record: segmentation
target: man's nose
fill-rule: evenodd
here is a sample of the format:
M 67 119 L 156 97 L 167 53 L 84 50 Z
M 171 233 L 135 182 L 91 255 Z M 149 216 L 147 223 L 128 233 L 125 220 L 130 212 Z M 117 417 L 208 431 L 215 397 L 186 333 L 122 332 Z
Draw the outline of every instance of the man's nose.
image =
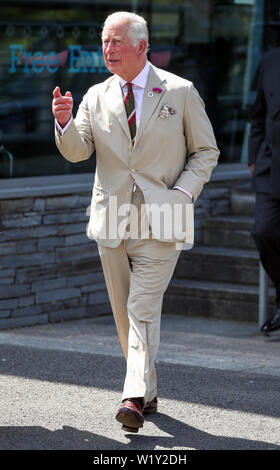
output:
M 109 53 L 114 49 L 114 46 L 113 41 L 112 43 L 111 41 L 107 43 L 106 46 L 106 52 Z

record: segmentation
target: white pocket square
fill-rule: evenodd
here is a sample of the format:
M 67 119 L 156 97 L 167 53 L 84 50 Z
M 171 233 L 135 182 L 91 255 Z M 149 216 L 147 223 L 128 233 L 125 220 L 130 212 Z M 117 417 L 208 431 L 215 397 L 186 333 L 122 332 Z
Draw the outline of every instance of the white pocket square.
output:
M 177 113 L 176 112 L 172 107 L 167 104 L 163 106 L 160 112 L 158 117 L 162 119 L 164 119 L 173 115 Z

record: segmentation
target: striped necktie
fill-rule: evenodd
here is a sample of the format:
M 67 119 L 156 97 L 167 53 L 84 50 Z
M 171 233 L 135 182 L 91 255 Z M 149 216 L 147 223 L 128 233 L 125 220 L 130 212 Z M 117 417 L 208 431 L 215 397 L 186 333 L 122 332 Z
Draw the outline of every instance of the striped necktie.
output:
M 132 141 L 134 145 L 134 141 L 136 133 L 136 119 L 135 106 L 134 97 L 132 89 L 132 83 L 128 82 L 126 85 L 128 90 L 126 95 L 125 96 L 124 100 L 126 111 L 129 127 L 132 140 Z

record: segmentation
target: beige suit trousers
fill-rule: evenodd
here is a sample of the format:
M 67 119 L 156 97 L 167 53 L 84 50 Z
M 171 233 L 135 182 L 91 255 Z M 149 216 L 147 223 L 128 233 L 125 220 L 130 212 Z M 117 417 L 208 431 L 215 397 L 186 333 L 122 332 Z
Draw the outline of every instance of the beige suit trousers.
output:
M 144 207 L 144 197 L 138 186 L 136 192 L 132 193 L 131 203 L 138 211 L 131 211 L 125 236 L 120 245 L 115 248 L 98 245 L 101 260 L 109 296 L 122 348 L 127 364 L 127 369 L 123 392 L 123 399 L 137 397 L 144 397 L 145 402 L 152 400 L 157 393 L 157 381 L 155 367 L 155 360 L 160 341 L 160 326 L 163 295 L 173 274 L 180 252 L 176 243 L 164 242 L 153 239 Z M 135 229 L 136 225 L 138 227 L 137 236 Z M 140 232 L 142 228 L 142 237 Z

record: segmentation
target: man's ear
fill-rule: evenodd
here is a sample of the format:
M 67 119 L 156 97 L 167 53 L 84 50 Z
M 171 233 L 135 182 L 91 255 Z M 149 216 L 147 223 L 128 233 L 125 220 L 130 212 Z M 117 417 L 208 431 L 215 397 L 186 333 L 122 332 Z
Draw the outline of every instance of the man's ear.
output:
M 144 39 L 142 39 L 138 44 L 138 55 L 141 56 L 146 53 L 147 43 L 148 42 Z

